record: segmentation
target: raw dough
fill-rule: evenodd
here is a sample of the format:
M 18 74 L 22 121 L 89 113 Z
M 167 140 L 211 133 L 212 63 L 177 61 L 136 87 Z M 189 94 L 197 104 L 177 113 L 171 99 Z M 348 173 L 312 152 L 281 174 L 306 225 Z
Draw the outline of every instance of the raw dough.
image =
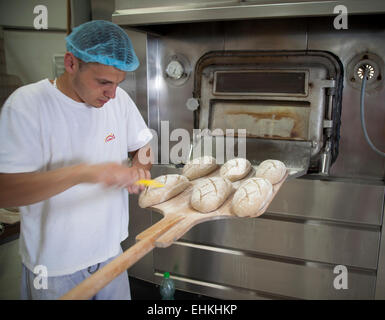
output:
M 233 190 L 232 184 L 228 179 L 220 177 L 213 177 L 211 178 L 206 178 L 194 186 L 191 197 L 191 203 L 192 207 L 198 211 L 205 213 L 213 211 L 220 207 L 225 201 Z
M 147 187 L 141 193 L 139 197 L 139 207 L 143 208 L 155 205 L 163 202 L 168 200 L 173 197 L 179 194 L 189 187 L 191 184 L 187 178 L 181 175 L 177 174 L 170 174 L 157 177 L 155 180 L 166 185 L 163 187 L 157 188 Z
M 203 157 L 196 158 L 186 163 L 186 164 L 183 169 L 182 174 L 188 178 L 189 180 L 193 180 L 200 177 L 204 176 L 215 170 L 218 166 L 216 163 L 216 159 L 210 156 L 205 156 Z
M 262 162 L 258 167 L 256 171 L 256 177 L 260 177 L 269 180 L 272 184 L 276 184 L 282 180 L 286 173 L 286 167 L 284 163 L 278 160 L 273 160 L 269 159 Z
M 220 175 L 223 177 L 227 178 L 231 181 L 233 182 L 241 179 L 245 177 L 250 171 L 251 167 L 251 163 L 247 159 L 241 158 L 236 158 L 228 161 L 221 167 L 220 171 Z
M 267 179 L 261 178 L 251 178 L 244 181 L 235 193 L 232 202 L 232 212 L 238 216 L 243 217 L 249 216 L 254 217 L 259 216 L 258 212 L 261 210 L 273 194 L 273 188 L 271 183 Z

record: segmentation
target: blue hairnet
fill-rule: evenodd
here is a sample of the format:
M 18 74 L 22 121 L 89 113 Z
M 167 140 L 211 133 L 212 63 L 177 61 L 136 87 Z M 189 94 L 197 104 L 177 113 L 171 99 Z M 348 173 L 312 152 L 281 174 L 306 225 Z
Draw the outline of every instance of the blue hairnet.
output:
M 115 24 L 107 21 L 99 20 L 95 20 L 83 24 L 73 29 L 72 33 L 66 37 L 66 46 L 68 51 L 72 53 L 78 58 L 86 62 L 95 62 L 106 65 L 115 67 L 124 71 L 134 71 L 139 65 L 139 61 L 135 53 L 130 39 L 124 30 Z

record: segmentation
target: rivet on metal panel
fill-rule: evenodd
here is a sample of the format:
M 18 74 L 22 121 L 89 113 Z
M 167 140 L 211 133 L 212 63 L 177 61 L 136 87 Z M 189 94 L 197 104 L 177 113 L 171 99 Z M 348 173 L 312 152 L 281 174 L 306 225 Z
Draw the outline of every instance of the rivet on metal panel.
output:
M 333 121 L 331 120 L 324 120 L 323 123 L 323 127 L 326 128 L 332 128 L 333 126 Z
M 194 98 L 189 98 L 186 103 L 186 105 L 187 109 L 191 111 L 195 111 L 199 106 L 199 102 L 198 99 Z

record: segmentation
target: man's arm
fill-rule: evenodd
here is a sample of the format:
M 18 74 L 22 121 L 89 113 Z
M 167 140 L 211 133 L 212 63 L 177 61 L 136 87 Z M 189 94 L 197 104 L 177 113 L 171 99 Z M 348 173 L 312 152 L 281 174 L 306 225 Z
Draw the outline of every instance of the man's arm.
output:
M 135 151 L 131 152 L 130 153 L 132 157 L 132 166 L 133 166 L 144 169 L 150 171 L 152 167 L 153 161 L 154 163 L 153 154 L 151 148 L 149 144 L 148 144 L 143 147 Z
M 132 158 L 132 166 L 133 168 L 137 168 L 141 173 L 142 169 L 145 175 L 145 179 L 151 179 L 151 176 L 150 171 L 152 167 L 153 159 L 153 154 L 149 144 L 148 144 L 143 147 L 135 151 L 131 152 L 130 153 L 130 154 Z M 131 193 L 137 193 L 139 192 L 138 187 L 139 186 L 133 185 L 128 187 L 127 188 L 128 192 Z
M 17 173 L 0 173 L 0 207 L 11 207 L 28 205 L 45 200 L 66 190 L 69 188 L 81 183 L 102 183 L 106 186 L 116 186 L 126 188 L 131 192 L 139 192 L 144 187 L 136 187 L 130 191 L 131 186 L 138 180 L 148 178 L 149 172 L 145 169 L 134 167 L 130 168 L 125 166 L 114 163 L 106 163 L 93 165 L 83 164 L 67 167 L 45 172 Z

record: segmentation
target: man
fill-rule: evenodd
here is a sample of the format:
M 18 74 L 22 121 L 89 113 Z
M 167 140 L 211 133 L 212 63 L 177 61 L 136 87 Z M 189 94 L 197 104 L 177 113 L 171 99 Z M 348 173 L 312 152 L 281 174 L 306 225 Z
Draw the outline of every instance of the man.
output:
M 139 161 L 139 154 L 149 155 L 148 144 L 152 136 L 135 105 L 125 91 L 117 86 L 125 79 L 126 72 L 135 70 L 139 63 L 127 34 L 118 26 L 106 21 L 91 21 L 76 28 L 66 39 L 68 52 L 64 56 L 65 73 L 53 82 L 47 79 L 19 88 L 5 102 L 0 119 L 0 207 L 20 206 L 21 215 L 20 250 L 23 266 L 21 295 L 25 299 L 57 299 L 63 295 L 122 252 L 120 244 L 128 235 L 128 193 L 137 193 L 144 188 L 134 184 L 138 179 L 150 179 L 151 163 L 144 164 Z M 130 299 L 130 291 L 127 274 L 124 272 L 98 293 L 93 299 Z M 47 286 L 39 284 L 33 270 L 46 270 L 48 274 Z M 132 167 L 125 165 L 129 152 L 133 156 Z

